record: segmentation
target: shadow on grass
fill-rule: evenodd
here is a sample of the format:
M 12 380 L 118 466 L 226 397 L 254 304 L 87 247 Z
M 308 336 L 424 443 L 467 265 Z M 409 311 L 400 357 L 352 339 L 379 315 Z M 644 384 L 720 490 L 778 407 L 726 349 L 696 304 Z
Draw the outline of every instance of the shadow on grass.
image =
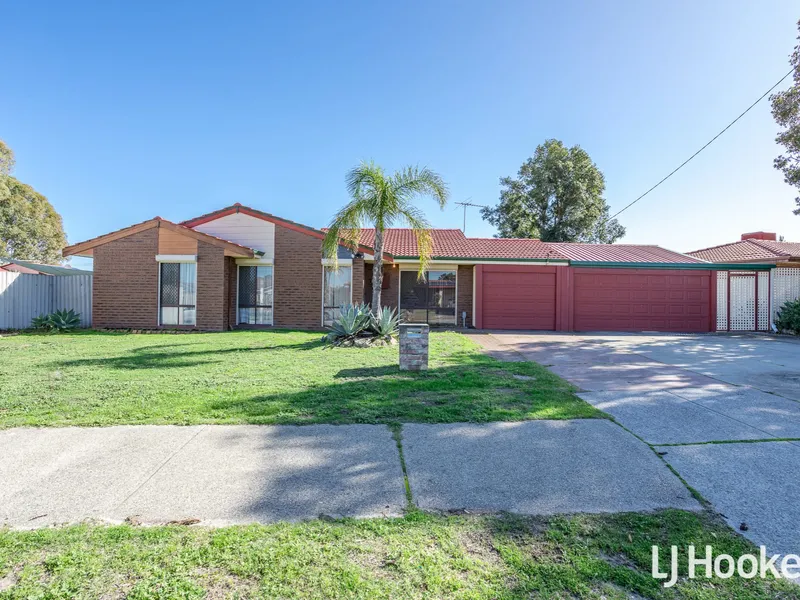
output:
M 335 382 L 298 391 L 266 394 L 243 399 L 215 400 L 202 408 L 201 419 L 221 415 L 233 422 L 273 424 L 439 422 L 480 422 L 537 419 L 595 418 L 604 416 L 575 395 L 572 386 L 535 365 L 499 363 L 482 355 L 465 354 L 459 358 L 459 364 L 439 366 L 420 372 L 399 371 L 397 365 L 343 369 L 334 375 Z M 530 380 L 518 380 L 514 376 L 517 370 L 536 370 L 538 376 Z
M 132 348 L 121 356 L 103 357 L 53 361 L 50 365 L 56 368 L 83 367 L 87 366 L 123 370 L 181 368 L 221 362 L 225 355 L 267 351 L 303 351 L 316 349 L 322 346 L 321 341 L 310 341 L 293 344 L 282 344 L 232 347 L 217 349 L 205 349 L 189 351 L 183 348 L 195 348 L 199 344 L 187 343 L 165 344 Z M 221 360 L 214 360 L 214 356 L 219 356 Z

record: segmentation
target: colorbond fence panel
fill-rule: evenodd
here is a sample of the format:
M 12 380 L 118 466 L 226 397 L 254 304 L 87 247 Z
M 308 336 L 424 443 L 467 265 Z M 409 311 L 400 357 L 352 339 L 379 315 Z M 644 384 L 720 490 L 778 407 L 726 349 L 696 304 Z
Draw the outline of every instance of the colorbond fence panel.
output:
M 13 329 L 21 329 L 29 327 L 34 317 L 62 309 L 72 309 L 81 314 L 81 327 L 90 327 L 92 322 L 92 275 L 81 275 L 59 276 L 23 274 L 14 272 L 0 271 L 0 330 Z

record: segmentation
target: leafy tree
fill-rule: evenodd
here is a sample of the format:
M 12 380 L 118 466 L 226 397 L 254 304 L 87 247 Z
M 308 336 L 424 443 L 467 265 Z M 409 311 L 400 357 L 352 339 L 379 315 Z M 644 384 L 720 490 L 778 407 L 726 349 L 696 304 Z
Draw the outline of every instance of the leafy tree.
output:
M 33 189 L 10 175 L 14 165 L 13 151 L 0 139 L 0 256 L 53 264 L 62 262 L 61 249 L 67 244 L 61 218 L 47 199 Z
M 346 183 L 351 201 L 333 217 L 323 243 L 323 252 L 326 257 L 335 261 L 339 245 L 343 243 L 353 248 L 357 247 L 361 228 L 366 226 L 375 228 L 373 276 L 372 274 L 372 312 L 379 315 L 383 274 L 383 241 L 385 229 L 399 222 L 404 222 L 415 231 L 420 261 L 419 273 L 421 277 L 430 260 L 432 249 L 432 238 L 429 224 L 421 210 L 412 203 L 417 196 L 431 196 L 443 209 L 449 197 L 449 191 L 441 176 L 427 168 L 407 167 L 388 176 L 382 168 L 372 163 L 362 163 L 347 174 Z
M 498 228 L 500 237 L 536 238 L 549 242 L 594 242 L 611 243 L 625 235 L 625 228 L 615 219 L 609 220 L 609 208 L 603 196 L 605 188 L 604 176 L 583 149 L 578 146 L 568 148 L 559 140 L 551 139 L 538 146 L 533 156 L 526 161 L 519 170 L 517 178 L 503 177 L 499 206 L 481 209 L 483 218 Z
M 786 153 L 779 156 L 774 160 L 774 167 L 783 172 L 785 182 L 800 189 L 800 42 L 790 56 L 790 64 L 794 69 L 792 86 L 786 90 L 770 96 L 773 117 L 778 125 L 783 128 L 776 138 L 777 142 L 785 147 Z M 795 215 L 800 215 L 800 197 L 795 197 L 797 208 L 793 211 Z M 797 27 L 800 28 L 800 20 Z

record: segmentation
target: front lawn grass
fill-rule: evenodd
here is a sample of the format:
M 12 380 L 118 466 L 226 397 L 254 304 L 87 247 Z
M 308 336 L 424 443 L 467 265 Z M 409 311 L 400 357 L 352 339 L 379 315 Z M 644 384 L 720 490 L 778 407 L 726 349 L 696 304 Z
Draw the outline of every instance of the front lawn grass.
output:
M 324 347 L 319 333 L 273 330 L 179 335 L 82 332 L 63 334 L 25 334 L 0 337 L 0 427 L 83 425 L 237 423 L 269 424 L 449 422 L 584 418 L 603 415 L 577 397 L 572 386 L 536 363 L 505 363 L 483 354 L 474 342 L 455 332 L 431 333 L 430 370 L 419 374 L 398 371 L 398 346 L 365 349 Z
M 736 558 L 756 549 L 709 513 L 693 513 L 673 510 L 650 514 L 583 515 L 537 518 L 506 515 L 441 517 L 415 512 L 398 519 L 323 521 L 244 526 L 214 529 L 174 526 L 147 527 L 78 525 L 60 529 L 0 532 L 0 599 L 52 598 L 201 599 L 205 598 L 380 599 L 527 599 L 531 598 L 586 599 L 738 599 L 768 600 L 798 598 L 800 588 L 784 581 L 752 579 L 686 579 L 686 547 L 712 545 L 715 554 L 726 553 Z M 664 590 L 650 575 L 651 545 L 659 545 L 661 557 L 668 556 L 670 544 L 680 545 L 682 578 L 674 588 Z

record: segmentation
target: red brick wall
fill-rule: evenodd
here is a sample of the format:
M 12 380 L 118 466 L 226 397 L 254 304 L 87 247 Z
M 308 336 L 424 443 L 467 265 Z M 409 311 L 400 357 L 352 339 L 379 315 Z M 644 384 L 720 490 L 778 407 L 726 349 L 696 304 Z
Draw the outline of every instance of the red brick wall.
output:
M 367 304 L 371 305 L 372 295 L 372 277 L 373 267 L 372 263 L 365 263 L 364 268 L 364 277 L 363 298 L 363 302 Z
M 384 263 L 383 270 L 383 284 L 384 288 L 381 291 L 381 306 L 397 309 L 398 303 L 399 287 L 399 267 L 395 267 L 392 263 Z M 372 280 L 373 264 L 365 264 L 364 277 L 364 302 L 372 305 Z
M 364 278 L 365 272 L 365 264 L 363 258 L 353 258 L 352 275 L 352 301 L 355 305 L 364 301 L 364 291 L 366 283 Z M 369 284 L 371 287 L 371 278 Z
M 317 238 L 276 224 L 275 231 L 274 284 L 274 327 L 293 327 L 311 329 L 322 329 L 322 279 L 321 246 L 322 240 Z
M 226 329 L 225 319 L 227 308 L 227 298 L 225 292 L 225 261 L 224 250 L 220 247 L 198 241 L 197 268 L 197 309 L 196 328 L 204 330 L 222 331 Z
M 153 228 L 98 246 L 94 250 L 93 305 L 93 326 L 99 328 L 157 328 L 158 286 L 158 264 L 155 259 L 158 252 L 158 228 Z
M 384 264 L 383 273 L 383 288 L 381 291 L 381 306 L 397 309 L 398 307 L 400 269 L 392 264 Z M 373 285 L 370 279 L 370 287 Z
M 461 312 L 467 311 L 466 322 L 467 327 L 472 327 L 473 297 L 473 266 L 459 266 L 457 272 L 457 323 L 460 328 L 462 324 Z

